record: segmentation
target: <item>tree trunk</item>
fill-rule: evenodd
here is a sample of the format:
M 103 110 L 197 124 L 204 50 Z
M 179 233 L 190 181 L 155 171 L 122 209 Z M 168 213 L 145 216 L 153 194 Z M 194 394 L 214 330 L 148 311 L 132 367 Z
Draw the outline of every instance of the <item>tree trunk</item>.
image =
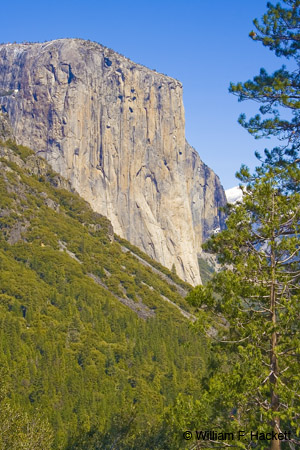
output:
M 271 408 L 274 413 L 278 412 L 279 406 L 279 400 L 278 396 L 276 392 L 277 378 L 279 374 L 278 359 L 276 353 L 277 339 L 277 335 L 276 330 L 273 330 L 272 333 L 270 345 L 270 364 L 271 368 L 270 383 L 270 398 Z M 275 236 L 273 230 L 273 234 L 271 244 L 271 278 L 270 299 L 270 303 L 271 317 L 272 327 L 276 327 L 276 288 L 275 290 L 276 282 L 276 257 L 274 249 L 275 245 Z M 276 433 L 280 433 L 280 419 L 275 415 L 272 422 L 272 430 Z M 275 439 L 271 441 L 270 450 L 281 450 L 281 441 Z M 273 200 L 272 217 L 275 213 L 274 202 L 274 192 L 273 195 Z
M 270 388 L 271 400 L 271 407 L 273 412 L 278 411 L 279 405 L 279 400 L 278 396 L 275 391 L 277 381 L 276 376 L 278 376 L 278 361 L 274 350 L 276 345 L 277 339 L 276 332 L 273 332 L 271 342 L 271 367 L 273 371 L 272 375 L 270 376 L 271 390 Z M 280 432 L 280 419 L 276 415 L 272 422 L 272 428 L 275 434 Z M 271 440 L 270 450 L 281 450 L 281 441 L 277 440 Z

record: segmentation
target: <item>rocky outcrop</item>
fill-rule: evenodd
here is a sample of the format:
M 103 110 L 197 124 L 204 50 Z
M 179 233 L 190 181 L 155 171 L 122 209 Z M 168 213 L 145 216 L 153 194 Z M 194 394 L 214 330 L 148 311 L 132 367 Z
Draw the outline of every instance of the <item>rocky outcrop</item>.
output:
M 14 139 L 13 134 L 13 133 L 7 113 L 1 113 L 1 110 L 0 112 L 0 140 L 4 142 L 10 139 Z M 1 95 L 1 90 L 0 93 Z
M 195 149 L 186 142 L 186 149 L 185 172 L 188 186 L 188 190 L 192 215 L 193 227 L 196 241 L 195 245 L 198 253 L 202 253 L 201 245 L 213 232 L 217 232 L 224 228 L 225 220 L 225 214 L 219 209 L 226 204 L 226 197 L 222 186 L 218 177 L 207 165 L 203 163 Z
M 139 247 L 168 268 L 175 266 L 178 275 L 194 285 L 201 282 L 197 258 L 202 242 L 214 229 L 223 225 L 218 207 L 226 203 L 224 192 L 217 177 L 201 160 L 196 152 L 185 141 L 184 110 L 182 100 L 182 85 L 178 81 L 145 68 L 96 43 L 74 39 L 63 39 L 41 44 L 8 44 L 0 46 L 0 101 L 3 112 L 8 113 L 17 142 L 32 148 L 48 160 L 53 168 L 69 180 L 78 193 L 90 203 L 94 210 L 108 217 L 117 233 Z

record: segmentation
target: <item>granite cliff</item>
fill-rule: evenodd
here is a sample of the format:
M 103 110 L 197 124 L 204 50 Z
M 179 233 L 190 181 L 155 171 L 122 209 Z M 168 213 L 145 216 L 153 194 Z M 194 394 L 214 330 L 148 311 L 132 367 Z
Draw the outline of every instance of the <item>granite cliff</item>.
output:
M 90 203 L 93 209 L 109 218 L 116 233 L 130 241 L 168 268 L 175 267 L 179 276 L 194 285 L 201 282 L 197 258 L 203 241 L 215 228 L 222 227 L 223 219 L 218 208 L 226 203 L 224 191 L 217 176 L 201 160 L 197 152 L 186 143 L 184 111 L 182 99 L 182 85 L 178 81 L 137 64 L 101 45 L 77 39 L 60 39 L 48 43 L 0 45 L 0 103 L 2 111 L 8 114 L 12 129 L 18 143 L 32 148 L 46 159 L 56 171 L 68 179 L 79 194 Z

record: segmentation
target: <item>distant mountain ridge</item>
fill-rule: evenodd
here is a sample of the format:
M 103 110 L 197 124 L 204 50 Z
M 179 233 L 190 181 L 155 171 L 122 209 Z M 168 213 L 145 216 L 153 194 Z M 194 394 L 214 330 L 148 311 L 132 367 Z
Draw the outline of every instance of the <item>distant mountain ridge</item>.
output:
M 197 257 L 201 252 L 202 243 L 214 229 L 224 227 L 224 215 L 218 208 L 225 205 L 226 198 L 218 177 L 201 160 L 197 152 L 186 143 L 184 109 L 182 99 L 182 85 L 178 81 L 150 70 L 98 44 L 77 39 L 59 39 L 51 42 L 32 44 L 0 44 L 0 103 L 2 110 L 8 113 L 17 142 L 28 146 L 46 158 L 55 170 L 68 179 L 79 194 L 88 201 L 94 210 L 109 218 L 116 233 L 125 238 L 171 270 L 173 266 L 179 276 L 193 285 L 201 282 Z

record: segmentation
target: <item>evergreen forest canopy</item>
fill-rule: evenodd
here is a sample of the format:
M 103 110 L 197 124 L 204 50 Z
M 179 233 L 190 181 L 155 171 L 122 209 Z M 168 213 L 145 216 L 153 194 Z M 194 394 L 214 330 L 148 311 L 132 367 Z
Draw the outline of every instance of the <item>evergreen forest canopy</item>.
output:
M 247 120 L 243 114 L 238 121 L 256 138 L 274 136 L 279 137 L 279 145 L 259 156 L 260 164 L 252 175 L 244 165 L 238 174 L 243 186 L 243 201 L 227 207 L 227 228 L 205 243 L 206 250 L 216 254 L 223 268 L 204 285 L 194 289 L 124 240 L 114 236 L 108 220 L 92 211 L 80 197 L 70 190 L 68 183 L 56 174 L 30 150 L 9 141 L 0 145 L 0 322 L 1 343 L 0 422 L 0 449 L 90 450 L 103 449 L 174 449 L 195 448 L 200 435 L 200 448 L 228 448 L 284 450 L 300 448 L 300 294 L 299 239 L 300 217 L 299 98 L 300 0 L 283 0 L 275 5 L 268 3 L 266 13 L 249 35 L 282 58 L 287 58 L 294 69 L 281 68 L 270 75 L 262 68 L 259 75 L 244 83 L 231 84 L 230 91 L 242 101 L 253 100 L 261 104 L 259 114 Z M 211 430 L 204 440 L 198 430 Z M 184 430 L 191 430 L 187 437 L 190 441 L 182 439 Z M 290 119 L 283 118 L 284 109 L 290 111 Z
M 109 221 L 93 211 L 77 194 L 70 192 L 68 182 L 53 172 L 45 162 L 28 149 L 9 141 L 0 145 L 0 200 L 1 222 L 0 245 L 0 330 L 1 336 L 0 449 L 27 449 L 164 448 L 176 448 L 179 433 L 172 431 L 170 409 L 179 393 L 192 399 L 200 398 L 202 389 L 201 381 L 208 371 L 208 358 L 205 338 L 194 334 L 190 326 L 194 309 L 182 297 L 192 288 L 165 268 L 125 241 L 113 235 Z

